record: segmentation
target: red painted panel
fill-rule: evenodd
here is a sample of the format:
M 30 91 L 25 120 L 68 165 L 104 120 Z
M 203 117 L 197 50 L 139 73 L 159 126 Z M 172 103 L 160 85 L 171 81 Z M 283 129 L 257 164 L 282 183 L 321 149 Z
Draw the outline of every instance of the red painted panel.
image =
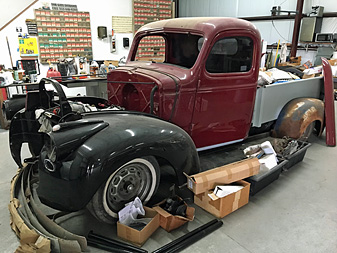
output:
M 334 86 L 331 67 L 329 63 L 326 58 L 322 57 L 322 61 L 324 76 L 324 83 L 325 111 L 326 133 L 326 144 L 329 146 L 336 146 L 336 136 L 335 121 L 334 100 Z
M 0 88 L 0 90 L 2 97 L 3 100 L 7 100 L 7 95 L 6 88 Z

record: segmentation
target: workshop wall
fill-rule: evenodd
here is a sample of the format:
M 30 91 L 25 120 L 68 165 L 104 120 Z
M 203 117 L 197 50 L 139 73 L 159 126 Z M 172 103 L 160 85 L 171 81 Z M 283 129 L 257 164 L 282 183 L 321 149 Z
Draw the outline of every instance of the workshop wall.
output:
M 230 17 L 243 17 L 266 16 L 270 16 L 272 7 L 275 6 L 281 6 L 281 10 L 296 11 L 297 0 L 275 0 L 271 1 L 267 0 L 235 0 L 231 1 L 215 0 L 179 0 L 179 17 L 215 16 Z M 277 20 L 269 21 L 255 21 L 253 22 L 259 30 L 261 34 L 261 38 L 269 44 L 277 43 L 280 38 L 280 43 L 285 42 L 291 43 L 294 24 L 294 20 Z M 303 13 L 309 13 L 312 6 L 324 6 L 324 12 L 337 12 L 337 6 L 335 0 L 304 0 Z M 321 32 L 337 32 L 337 18 L 324 18 L 323 20 Z M 315 51 L 298 50 L 297 55 L 302 57 L 302 62 L 309 60 L 313 62 L 316 55 Z
M 112 53 L 110 51 L 110 44 L 107 38 L 102 40 L 97 38 L 97 26 L 106 26 L 108 31 L 111 31 L 112 27 L 112 16 L 132 16 L 132 0 L 105 0 L 87 1 L 65 0 L 55 0 L 54 3 L 69 4 L 73 4 L 77 5 L 79 11 L 90 11 L 90 17 L 92 37 L 93 58 L 97 60 L 118 60 L 124 56 L 127 56 L 129 50 L 124 48 L 122 44 L 123 37 L 128 37 L 131 45 L 134 34 L 130 33 L 116 34 L 116 52 Z M 39 9 L 43 4 L 39 1 L 27 10 L 18 18 L 0 32 L 0 63 L 5 65 L 8 69 L 11 65 L 6 40 L 7 35 L 10 44 L 10 48 L 14 66 L 16 61 L 20 59 L 20 55 L 18 51 L 19 44 L 18 43 L 18 32 L 16 32 L 16 27 L 22 27 L 22 33 L 27 33 L 27 28 L 25 22 L 26 19 L 34 19 L 34 9 Z M 73 88 L 66 91 L 67 95 L 83 94 L 85 88 L 74 89 Z M 45 77 L 48 70 L 48 64 L 40 65 L 41 69 L 41 73 L 40 77 Z M 30 3 L 22 6 L 22 10 Z M 2 15 L 3 9 L 0 9 L 0 16 Z M 5 23 L 9 21 L 8 19 Z
M 243 17 L 264 16 L 268 16 L 272 13 L 270 11 L 273 6 L 281 6 L 282 10 L 296 11 L 297 0 L 276 0 L 272 1 L 266 0 L 257 0 L 253 1 L 249 0 L 235 0 L 231 1 L 213 0 L 179 0 L 179 17 L 215 16 L 230 17 Z M 271 43 L 276 42 L 280 39 L 286 41 L 291 42 L 294 23 L 294 20 L 276 20 L 272 21 L 255 21 L 253 22 L 260 31 L 262 38 Z M 334 0 L 325 1 L 317 0 L 308 0 L 304 2 L 303 12 L 307 13 L 311 11 L 311 7 L 319 5 L 324 7 L 324 12 L 337 12 L 337 6 Z M 324 19 L 322 27 L 322 32 L 328 30 L 331 32 L 329 24 L 334 23 L 331 20 L 337 20 L 334 18 L 329 18 L 330 22 Z
M 1 6 L 0 25 L 0 29 L 2 27 L 14 17 L 20 13 L 21 11 L 32 3 L 33 3 L 33 0 L 11 0 L 10 3 L 4 4 L 5 1 L 0 2 L 3 3 Z

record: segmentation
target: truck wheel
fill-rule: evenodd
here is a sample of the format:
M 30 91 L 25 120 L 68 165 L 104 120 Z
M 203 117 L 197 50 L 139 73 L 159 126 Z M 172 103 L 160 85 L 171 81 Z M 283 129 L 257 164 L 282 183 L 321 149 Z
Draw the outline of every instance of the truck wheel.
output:
M 143 204 L 149 201 L 158 188 L 160 176 L 159 175 L 159 166 L 157 160 L 151 156 L 146 157 L 137 158 L 126 163 L 110 175 L 106 182 L 103 184 L 95 194 L 87 207 L 92 214 L 99 220 L 106 223 L 113 223 L 118 216 L 118 211 L 122 209 L 125 205 L 127 203 L 134 200 L 137 196 L 141 199 Z

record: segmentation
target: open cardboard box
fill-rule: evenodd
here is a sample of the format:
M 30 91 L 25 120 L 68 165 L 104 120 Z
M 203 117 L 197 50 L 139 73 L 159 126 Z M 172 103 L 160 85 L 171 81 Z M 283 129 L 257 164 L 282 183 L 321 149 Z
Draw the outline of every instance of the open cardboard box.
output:
M 144 244 L 149 237 L 159 228 L 159 219 L 160 217 L 158 213 L 153 209 L 144 206 L 145 214 L 145 216 L 141 216 L 141 218 L 152 218 L 152 220 L 141 230 L 140 231 L 120 223 L 118 220 L 117 224 L 117 235 L 124 240 L 125 240 L 140 247 Z
M 194 196 L 194 203 L 215 216 L 219 218 L 222 218 L 238 209 L 239 208 L 247 204 L 249 200 L 250 187 L 250 183 L 243 180 L 240 180 L 234 183 L 236 185 L 242 185 L 243 187 L 242 189 L 236 192 L 221 198 L 217 198 L 214 194 L 213 196 L 214 200 L 213 200 L 207 195 L 214 192 L 211 190 Z
M 258 174 L 260 170 L 260 164 L 258 158 L 251 158 L 247 159 L 233 163 L 219 167 L 203 172 L 193 175 L 189 176 L 185 174 L 187 178 L 187 187 L 191 190 L 197 195 L 205 192 L 211 189 L 214 189 L 216 185 L 220 185 L 229 184 L 236 181 Z
M 173 215 L 163 209 L 161 206 L 163 204 L 167 201 L 165 200 L 164 200 L 154 206 L 153 209 L 155 210 L 159 213 L 160 217 L 160 226 L 169 232 L 181 226 L 186 223 L 186 222 L 191 221 L 194 219 L 194 214 L 195 210 L 193 207 L 189 207 L 185 202 L 186 207 L 187 205 L 186 213 L 186 217 L 175 215 Z M 181 198 L 177 196 L 177 198 L 181 200 Z

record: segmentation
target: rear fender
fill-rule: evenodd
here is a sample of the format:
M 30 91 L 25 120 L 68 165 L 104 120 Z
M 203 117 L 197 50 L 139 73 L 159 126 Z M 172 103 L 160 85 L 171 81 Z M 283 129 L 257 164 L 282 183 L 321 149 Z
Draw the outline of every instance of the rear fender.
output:
M 287 136 L 297 139 L 302 135 L 307 127 L 313 122 L 320 123 L 315 125 L 318 133 L 321 134 L 323 130 L 324 126 L 324 104 L 321 100 L 313 98 L 297 98 L 290 101 L 284 106 L 279 115 L 274 128 L 273 135 L 281 138 Z

